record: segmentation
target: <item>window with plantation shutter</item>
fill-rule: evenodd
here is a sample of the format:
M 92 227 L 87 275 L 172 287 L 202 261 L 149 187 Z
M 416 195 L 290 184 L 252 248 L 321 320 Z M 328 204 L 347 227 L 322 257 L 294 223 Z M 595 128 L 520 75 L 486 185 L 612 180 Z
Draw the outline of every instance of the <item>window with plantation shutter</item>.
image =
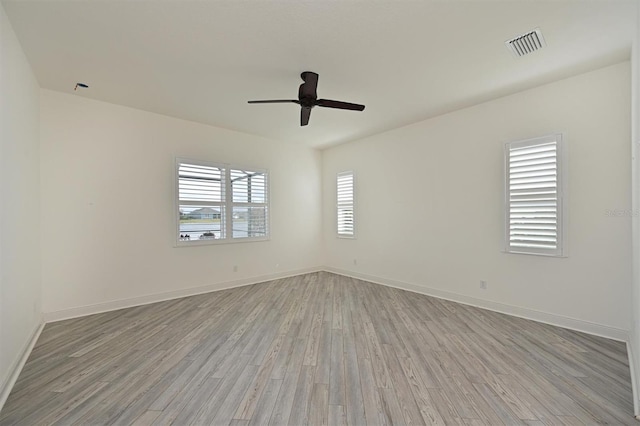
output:
M 269 237 L 268 212 L 268 171 L 259 169 L 248 169 L 228 165 L 181 159 L 176 159 L 177 177 L 177 236 L 178 246 L 231 242 L 239 240 L 265 240 Z
M 338 237 L 347 238 L 355 238 L 354 215 L 354 171 L 346 171 L 337 174 L 337 231 Z
M 557 256 L 563 256 L 563 190 L 561 153 L 562 135 L 557 134 L 534 139 L 507 143 L 505 147 L 506 179 L 506 252 Z

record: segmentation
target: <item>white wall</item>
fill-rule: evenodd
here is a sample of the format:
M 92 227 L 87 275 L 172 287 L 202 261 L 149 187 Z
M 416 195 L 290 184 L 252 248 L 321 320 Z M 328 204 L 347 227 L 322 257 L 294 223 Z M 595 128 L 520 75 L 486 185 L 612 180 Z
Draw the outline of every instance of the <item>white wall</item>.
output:
M 638 392 L 640 384 L 640 213 L 632 216 L 632 288 L 629 306 L 631 314 L 631 327 L 628 346 L 632 377 L 635 415 L 640 415 L 640 402 Z M 631 61 L 632 77 L 631 103 L 632 145 L 632 207 L 634 212 L 640 212 L 640 3 L 636 3 L 637 15 L 635 37 L 633 44 Z
M 44 311 L 48 318 L 59 318 L 156 299 L 163 294 L 183 295 L 198 287 L 210 290 L 279 274 L 293 273 L 321 266 L 321 155 L 318 151 L 290 144 L 281 144 L 257 137 L 62 93 L 41 90 L 42 198 L 42 227 Z M 270 169 L 271 194 L 271 241 L 175 248 L 174 196 L 175 186 L 175 156 Z M 238 272 L 233 272 L 233 265 L 238 265 Z
M 392 284 L 624 339 L 629 329 L 629 303 L 631 272 L 630 166 L 629 161 L 630 127 L 630 64 L 625 62 L 327 150 L 323 153 L 324 233 L 327 266 L 336 270 Z M 569 153 L 569 258 L 554 258 L 503 253 L 503 142 L 540 136 L 558 131 L 565 132 Z M 357 240 L 347 240 L 335 238 L 335 173 L 351 168 L 357 173 Z M 620 217 L 608 217 L 605 211 L 614 209 L 622 212 Z M 488 280 L 488 290 L 479 289 L 479 280 Z
M 0 4 L 0 408 L 6 398 L 12 376 L 19 367 L 21 358 L 41 322 L 40 249 L 40 220 L 39 211 L 40 201 L 38 135 L 39 91 L 37 82 L 12 29 L 4 10 Z

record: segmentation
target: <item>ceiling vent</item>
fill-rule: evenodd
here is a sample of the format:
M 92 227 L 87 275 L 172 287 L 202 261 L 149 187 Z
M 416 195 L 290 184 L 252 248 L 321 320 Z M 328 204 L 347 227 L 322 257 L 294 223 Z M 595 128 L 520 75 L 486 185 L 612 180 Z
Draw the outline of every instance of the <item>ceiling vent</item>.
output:
M 529 32 L 516 37 L 505 42 L 506 47 L 516 56 L 519 57 L 524 56 L 542 48 L 547 45 L 546 44 L 539 27 Z

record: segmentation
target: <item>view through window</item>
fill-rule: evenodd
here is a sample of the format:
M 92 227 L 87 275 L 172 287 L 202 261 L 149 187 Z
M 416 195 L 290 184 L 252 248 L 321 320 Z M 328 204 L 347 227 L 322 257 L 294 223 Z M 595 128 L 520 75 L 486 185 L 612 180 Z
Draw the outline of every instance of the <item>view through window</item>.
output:
M 177 173 L 178 177 L 178 241 L 182 245 L 194 242 L 228 242 L 234 240 L 259 240 L 268 238 L 268 174 L 266 170 L 249 169 L 220 164 L 200 162 L 189 160 L 178 160 Z

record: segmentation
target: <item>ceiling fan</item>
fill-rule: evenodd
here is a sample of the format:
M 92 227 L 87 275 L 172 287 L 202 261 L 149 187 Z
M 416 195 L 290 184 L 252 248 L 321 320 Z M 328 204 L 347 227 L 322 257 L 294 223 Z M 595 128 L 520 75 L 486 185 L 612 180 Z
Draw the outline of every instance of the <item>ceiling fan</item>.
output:
M 298 100 L 257 100 L 247 101 L 251 104 L 268 103 L 295 103 L 301 105 L 301 126 L 306 126 L 309 121 L 311 110 L 315 106 L 358 111 L 363 111 L 366 106 L 357 104 L 325 99 L 317 99 L 317 94 L 318 74 L 310 71 L 302 72 L 301 77 L 304 83 L 299 86 Z

